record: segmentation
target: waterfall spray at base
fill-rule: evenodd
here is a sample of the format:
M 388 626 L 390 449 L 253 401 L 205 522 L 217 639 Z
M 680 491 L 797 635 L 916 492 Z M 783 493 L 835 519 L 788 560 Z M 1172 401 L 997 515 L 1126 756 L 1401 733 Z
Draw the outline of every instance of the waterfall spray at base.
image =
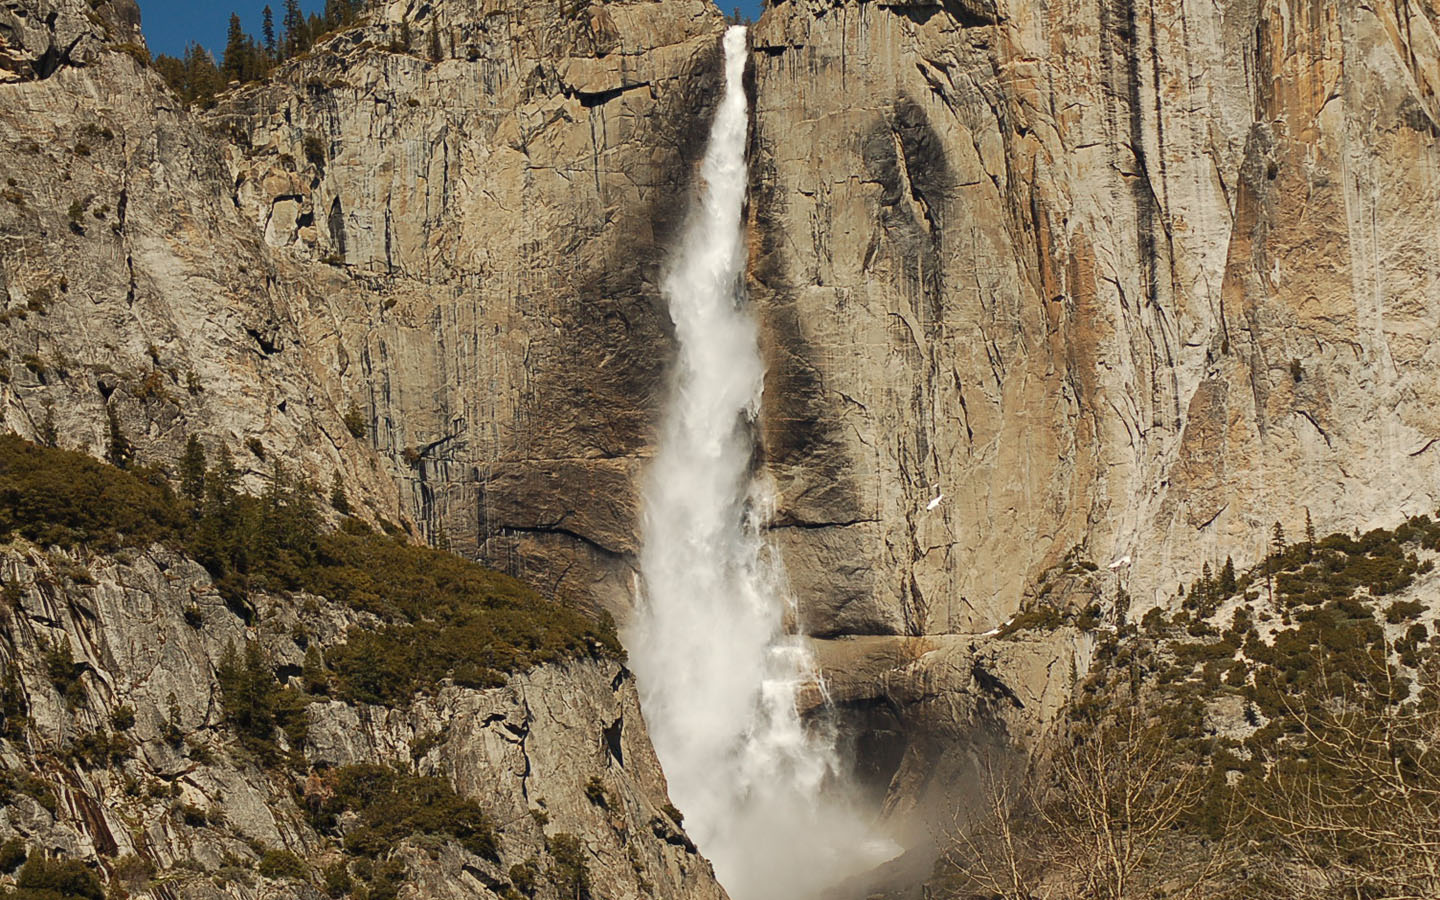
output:
M 824 690 L 803 640 L 785 627 L 795 620 L 782 572 L 762 533 L 770 505 L 765 487 L 752 477 L 753 429 L 764 381 L 755 323 L 745 309 L 742 282 L 745 253 L 742 217 L 747 181 L 745 152 L 749 122 L 743 79 L 748 52 L 745 28 L 733 27 L 725 34 L 725 93 L 715 118 L 701 172 L 703 186 L 663 285 L 680 346 L 672 393 L 647 491 L 640 606 L 627 642 L 652 740 L 688 829 L 734 900 L 802 900 L 893 855 L 894 847 L 873 837 L 846 799 L 835 750 L 835 734 L 802 722 L 795 703 L 801 690 Z

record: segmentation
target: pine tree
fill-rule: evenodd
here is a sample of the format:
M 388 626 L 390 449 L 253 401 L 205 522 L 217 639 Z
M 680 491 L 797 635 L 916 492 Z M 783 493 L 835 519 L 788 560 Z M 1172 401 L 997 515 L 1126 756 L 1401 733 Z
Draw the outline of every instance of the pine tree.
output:
M 188 438 L 185 450 L 181 460 L 181 495 L 191 503 L 193 512 L 198 515 L 203 505 L 206 494 L 206 474 L 207 462 L 204 448 L 196 436 L 191 434 Z
M 244 72 L 247 67 L 243 58 L 246 50 L 246 37 L 238 14 L 232 13 L 229 19 L 226 46 L 222 57 L 221 70 L 222 77 L 228 82 L 244 80 Z
M 191 544 L 197 558 L 211 573 L 221 594 L 244 611 L 243 599 L 248 586 L 247 576 L 260 524 L 245 512 L 254 505 L 241 503 L 239 491 L 239 472 L 228 449 L 221 445 L 216 463 L 206 474 L 204 511 L 195 538 Z
M 153 64 L 157 71 L 172 90 L 184 101 L 186 92 L 186 84 L 184 61 L 165 54 L 160 54 L 155 57 Z
M 299 585 L 300 569 L 313 561 L 319 534 L 319 517 L 315 502 L 316 492 L 314 485 L 302 479 L 297 480 L 281 463 L 275 462 L 270 485 L 264 497 L 259 528 L 251 535 L 250 546 L 255 547 L 256 557 L 267 561 L 267 573 L 276 588 L 293 588 Z
M 330 500 L 331 505 L 340 515 L 350 515 L 351 509 L 344 488 L 344 483 L 339 471 L 333 472 Z
M 54 410 L 54 404 L 53 400 L 45 399 L 44 404 L 45 414 L 37 434 L 40 444 L 46 447 L 54 448 L 58 446 L 58 428 L 56 422 Z
M 1307 543 L 1313 545 L 1316 541 L 1316 537 L 1314 528 L 1309 509 L 1306 509 L 1305 530 L 1305 538 Z
M 309 44 L 304 15 L 299 4 L 299 0 L 284 0 L 284 13 L 282 22 L 285 33 L 283 41 L 286 59 L 292 57 L 308 49 Z
M 1277 556 L 1283 553 L 1286 548 L 1285 537 L 1282 525 L 1279 521 L 1276 521 L 1273 528 L 1272 535 L 1272 545 L 1274 552 Z
M 276 61 L 277 45 L 273 9 L 267 4 L 264 8 L 262 15 L 262 34 L 264 42 L 264 48 L 268 62 L 272 64 Z
M 234 564 L 234 554 L 230 545 L 234 543 L 234 536 L 239 530 L 238 500 L 239 472 L 227 447 L 221 445 L 216 463 L 207 472 L 205 480 L 203 527 L 214 561 L 226 569 Z
M 307 31 L 307 37 L 306 41 L 307 47 L 312 46 L 328 31 L 324 18 L 320 15 L 316 13 L 312 13 L 308 18 L 306 27 Z
M 222 446 L 219 451 L 216 464 L 207 472 L 206 489 L 207 504 L 215 505 L 220 508 L 226 508 L 233 505 L 238 494 L 239 473 L 228 447 Z
M 106 453 L 107 460 L 113 465 L 121 469 L 128 468 L 133 460 L 134 452 L 133 446 L 124 435 L 120 424 L 117 411 L 114 404 L 107 404 L 106 408 L 109 434 Z
M 205 49 L 197 44 L 192 43 L 187 49 L 184 63 L 186 88 L 183 98 L 190 103 L 197 103 L 206 108 L 213 106 L 214 97 L 223 86 L 218 69 L 211 54 Z
M 313 695 L 322 695 L 329 693 L 329 680 L 324 665 L 323 657 L 318 646 L 312 643 L 307 647 L 302 666 L 302 681 L 306 692 Z
M 1218 587 L 1221 597 L 1229 597 L 1237 592 L 1238 587 L 1233 560 L 1228 555 L 1220 574 Z
M 254 641 L 247 641 L 242 655 L 237 653 L 233 645 L 229 647 L 217 671 L 217 679 L 221 687 L 224 712 L 227 720 L 250 742 L 263 742 L 271 739 L 275 726 L 275 694 L 279 692 L 272 673 L 266 664 L 258 643 Z

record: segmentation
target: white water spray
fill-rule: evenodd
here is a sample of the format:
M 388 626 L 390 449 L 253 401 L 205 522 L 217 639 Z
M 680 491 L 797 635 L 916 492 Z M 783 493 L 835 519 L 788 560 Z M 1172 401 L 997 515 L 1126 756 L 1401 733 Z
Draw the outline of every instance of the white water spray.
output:
M 764 374 L 754 322 L 744 307 L 742 276 L 746 254 L 742 218 L 747 180 L 745 150 L 749 122 L 743 79 L 748 52 L 745 28 L 733 26 L 725 36 L 725 93 L 715 118 L 701 172 L 703 188 L 662 286 L 680 343 L 673 390 L 646 495 L 641 602 L 628 643 L 652 740 L 688 828 L 734 900 L 801 900 L 894 854 L 887 842 L 875 841 L 841 795 L 833 734 L 806 728 L 795 708 L 798 691 L 821 688 L 813 662 L 801 638 L 785 628 L 794 617 L 777 560 L 761 535 L 770 504 L 765 490 L 752 479 L 753 423 L 759 409 Z

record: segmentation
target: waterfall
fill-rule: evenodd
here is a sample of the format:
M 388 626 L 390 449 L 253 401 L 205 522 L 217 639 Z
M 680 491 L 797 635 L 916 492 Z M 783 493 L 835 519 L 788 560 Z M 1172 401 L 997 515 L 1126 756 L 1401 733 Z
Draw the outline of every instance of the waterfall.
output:
M 747 184 L 746 153 L 749 118 L 743 78 L 748 56 L 746 29 L 732 26 L 725 36 L 725 87 L 700 172 L 703 185 L 662 284 L 680 344 L 670 399 L 646 490 L 639 606 L 627 642 L 652 740 L 688 829 L 734 900 L 803 900 L 841 879 L 891 856 L 844 800 L 833 731 L 806 727 L 795 707 L 800 690 L 823 690 L 809 650 L 794 630 L 795 615 L 778 560 L 763 536 L 770 503 L 764 484 L 752 476 L 754 433 L 764 379 L 756 324 L 747 311 L 742 283 L 746 252 L 742 215 Z

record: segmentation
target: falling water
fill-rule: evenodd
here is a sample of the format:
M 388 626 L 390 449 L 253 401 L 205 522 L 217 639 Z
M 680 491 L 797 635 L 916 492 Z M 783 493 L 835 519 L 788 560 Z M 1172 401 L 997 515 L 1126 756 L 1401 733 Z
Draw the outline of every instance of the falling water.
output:
M 795 616 L 779 565 L 763 536 L 769 496 L 752 474 L 753 430 L 764 380 L 755 323 L 748 314 L 741 286 L 745 252 L 742 216 L 747 180 L 745 152 L 749 120 L 743 78 L 748 53 L 745 28 L 733 26 L 724 37 L 726 90 L 714 121 L 701 171 L 702 189 L 663 285 L 680 346 L 671 398 L 647 490 L 640 607 L 628 642 L 652 739 L 687 827 L 735 900 L 801 900 L 889 855 L 843 799 L 832 732 L 805 726 L 795 708 L 799 691 L 820 688 L 812 658 L 801 638 L 786 629 Z

